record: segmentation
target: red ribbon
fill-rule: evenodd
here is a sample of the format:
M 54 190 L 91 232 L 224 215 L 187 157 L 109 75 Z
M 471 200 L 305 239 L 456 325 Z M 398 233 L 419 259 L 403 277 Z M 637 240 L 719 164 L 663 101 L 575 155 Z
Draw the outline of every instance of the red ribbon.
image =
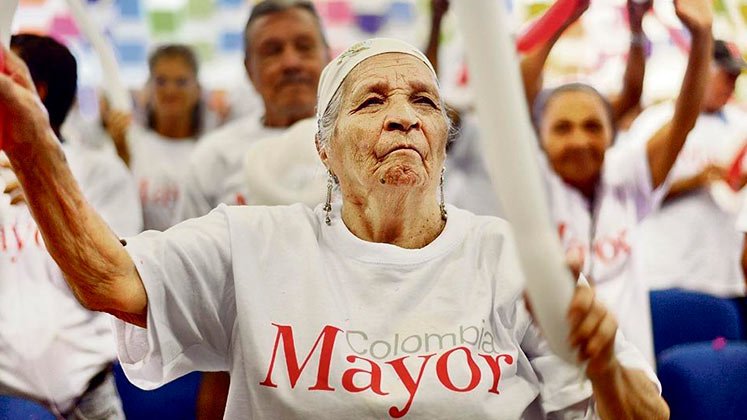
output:
M 525 53 L 540 45 L 547 43 L 561 28 L 568 20 L 576 8 L 579 0 L 558 0 L 519 37 L 517 44 L 518 52 Z
M 745 143 L 740 149 L 738 153 L 737 153 L 728 170 L 727 177 L 727 181 L 730 186 L 734 191 L 738 191 L 740 186 L 740 179 L 742 175 L 742 164 L 744 159 L 747 154 L 747 143 Z

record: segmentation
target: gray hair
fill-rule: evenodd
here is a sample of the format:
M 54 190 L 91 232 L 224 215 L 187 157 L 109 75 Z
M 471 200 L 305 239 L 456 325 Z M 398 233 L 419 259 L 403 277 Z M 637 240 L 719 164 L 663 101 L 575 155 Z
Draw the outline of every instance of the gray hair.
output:
M 331 139 L 335 131 L 338 117 L 342 107 L 342 85 L 337 90 L 333 96 L 319 121 L 317 121 L 318 127 L 318 132 L 317 134 L 320 148 L 325 149 L 329 155 L 329 147 Z M 443 115 L 448 127 L 447 140 L 446 144 L 447 148 L 459 136 L 459 130 L 458 126 L 454 124 L 447 112 L 447 107 L 442 99 L 440 99 L 440 107 Z
M 244 30 L 244 35 L 245 53 L 248 57 L 248 51 L 250 43 L 249 35 L 251 27 L 255 21 L 264 16 L 280 13 L 295 8 L 305 10 L 310 13 L 313 17 L 320 35 L 325 47 L 329 46 L 328 45 L 322 25 L 321 19 L 313 3 L 307 0 L 264 0 L 252 7 L 252 9 Z

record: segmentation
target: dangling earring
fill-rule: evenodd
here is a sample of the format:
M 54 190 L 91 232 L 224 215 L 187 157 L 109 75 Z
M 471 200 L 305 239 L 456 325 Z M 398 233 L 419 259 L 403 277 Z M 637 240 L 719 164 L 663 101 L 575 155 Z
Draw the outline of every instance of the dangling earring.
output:
M 330 214 L 332 210 L 331 202 L 332 200 L 332 194 L 334 183 L 334 176 L 330 169 L 328 171 L 327 192 L 326 201 L 323 209 L 325 212 L 325 222 L 329 227 L 331 224 Z
M 447 211 L 445 206 L 444 189 L 444 179 L 445 167 L 443 167 L 441 172 L 440 185 L 440 208 L 441 218 L 443 221 L 447 221 L 448 216 Z

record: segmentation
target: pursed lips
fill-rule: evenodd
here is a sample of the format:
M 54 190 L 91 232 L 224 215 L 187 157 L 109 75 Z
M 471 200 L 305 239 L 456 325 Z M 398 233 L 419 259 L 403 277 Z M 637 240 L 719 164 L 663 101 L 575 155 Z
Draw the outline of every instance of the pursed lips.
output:
M 411 144 L 398 144 L 388 149 L 380 156 L 379 160 L 382 160 L 394 152 L 399 151 L 410 150 L 415 152 L 423 159 L 423 153 L 415 146 Z

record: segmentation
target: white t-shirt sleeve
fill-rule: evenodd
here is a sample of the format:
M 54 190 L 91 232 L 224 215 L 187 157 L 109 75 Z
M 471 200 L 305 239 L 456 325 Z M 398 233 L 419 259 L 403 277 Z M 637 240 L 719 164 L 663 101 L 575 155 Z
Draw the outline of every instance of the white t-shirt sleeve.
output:
M 135 264 L 148 296 L 147 330 L 116 320 L 115 324 L 119 358 L 126 374 L 133 383 L 144 389 L 152 389 L 192 371 L 209 371 L 228 370 L 231 337 L 236 314 L 228 224 L 224 209 L 220 208 L 201 218 L 187 221 L 164 232 L 149 231 L 127 240 L 126 248 Z
M 564 419 L 569 413 L 579 414 L 579 409 L 583 413 L 589 410 L 592 393 L 591 384 L 577 367 L 569 365 L 552 352 L 548 343 L 542 336 L 538 327 L 532 323 L 527 330 L 521 344 L 522 348 L 529 358 L 532 366 L 540 381 L 540 394 L 544 413 L 555 413 L 553 418 Z
M 736 229 L 740 232 L 747 233 L 747 194 L 744 194 L 744 197 L 741 208 L 737 216 L 736 223 Z

